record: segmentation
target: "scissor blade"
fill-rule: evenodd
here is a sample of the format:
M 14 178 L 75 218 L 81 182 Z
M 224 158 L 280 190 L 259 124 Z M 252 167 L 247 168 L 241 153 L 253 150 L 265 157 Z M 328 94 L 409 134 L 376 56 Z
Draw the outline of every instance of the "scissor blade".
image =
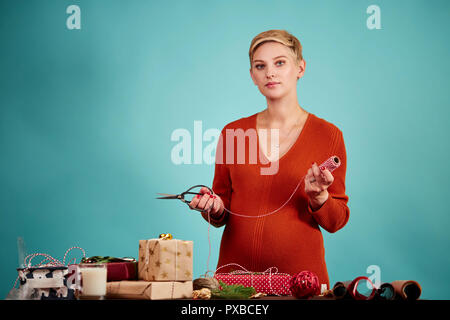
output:
M 160 197 L 155 198 L 157 199 L 177 199 L 178 197 L 178 195 L 168 194 L 162 193 L 157 193 L 157 194 L 162 196 Z

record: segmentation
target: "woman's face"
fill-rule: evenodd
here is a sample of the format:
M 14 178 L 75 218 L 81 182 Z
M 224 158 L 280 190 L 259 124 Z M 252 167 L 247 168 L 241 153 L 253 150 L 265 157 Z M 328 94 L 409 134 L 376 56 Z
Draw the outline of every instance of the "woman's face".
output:
M 305 68 L 305 62 L 303 59 L 298 65 L 295 60 L 294 55 L 290 49 L 281 43 L 275 42 L 265 42 L 255 51 L 250 72 L 253 81 L 258 87 L 261 93 L 267 98 L 274 99 L 282 97 L 291 92 L 291 90 L 296 90 L 297 80 L 303 76 Z M 269 85 L 270 82 L 275 82 L 275 85 Z

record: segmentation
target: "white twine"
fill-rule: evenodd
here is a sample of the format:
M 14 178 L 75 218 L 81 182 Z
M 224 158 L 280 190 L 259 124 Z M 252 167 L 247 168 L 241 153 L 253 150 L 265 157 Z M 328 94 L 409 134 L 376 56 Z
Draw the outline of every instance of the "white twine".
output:
M 85 251 L 82 247 L 74 246 L 66 250 L 62 262 L 59 260 L 45 253 L 35 253 L 27 255 L 24 259 L 24 263 L 25 267 L 22 271 L 23 272 L 31 268 L 48 267 L 66 267 L 65 261 L 67 256 L 70 251 L 74 249 L 80 249 L 83 253 L 83 258 L 87 257 Z M 34 265 L 31 264 L 32 260 L 39 256 L 46 257 L 38 263 Z M 20 277 L 19 275 L 14 282 L 13 288 L 15 288 Z M 73 258 L 74 263 L 76 262 L 76 258 Z

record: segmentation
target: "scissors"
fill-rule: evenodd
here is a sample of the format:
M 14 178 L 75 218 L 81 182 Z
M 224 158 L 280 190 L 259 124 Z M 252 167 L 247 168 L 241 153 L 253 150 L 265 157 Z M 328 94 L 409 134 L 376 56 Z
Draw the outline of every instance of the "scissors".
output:
M 185 195 L 191 194 L 192 195 L 202 195 L 201 193 L 193 192 L 191 192 L 191 190 L 196 188 L 203 187 L 207 188 L 210 193 L 212 194 L 214 193 L 212 189 L 207 186 L 203 185 L 195 185 L 180 194 L 171 194 L 157 193 L 162 197 L 158 197 L 155 199 L 179 199 L 188 205 L 189 205 L 192 200 L 190 201 L 189 201 L 185 199 Z M 213 207 L 214 203 L 212 203 L 210 207 L 208 209 L 192 208 L 193 210 L 200 211 L 200 212 L 207 211 Z

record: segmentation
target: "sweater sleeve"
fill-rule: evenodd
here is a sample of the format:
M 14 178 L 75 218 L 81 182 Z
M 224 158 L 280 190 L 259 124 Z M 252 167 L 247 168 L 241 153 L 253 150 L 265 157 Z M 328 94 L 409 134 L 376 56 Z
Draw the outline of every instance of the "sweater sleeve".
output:
M 337 155 L 341 161 L 340 167 L 333 171 L 334 180 L 328 189 L 329 196 L 319 209 L 313 211 L 308 202 L 308 211 L 313 217 L 319 225 L 327 231 L 333 233 L 339 230 L 345 226 L 349 219 L 350 210 L 347 205 L 349 199 L 345 192 L 345 179 L 347 163 L 346 151 L 342 132 L 338 129 L 337 139 L 333 155 Z
M 231 179 L 229 169 L 229 167 L 226 163 L 226 148 L 223 147 L 226 146 L 225 139 L 225 134 L 226 126 L 222 131 L 219 138 L 218 144 L 216 149 L 215 170 L 212 188 L 215 194 L 217 194 L 222 200 L 226 209 L 230 208 L 232 188 Z M 212 225 L 216 227 L 220 227 L 226 224 L 229 214 L 225 209 L 220 216 L 216 217 L 210 216 L 210 221 Z M 208 214 L 205 212 L 200 213 L 207 222 L 208 220 Z

